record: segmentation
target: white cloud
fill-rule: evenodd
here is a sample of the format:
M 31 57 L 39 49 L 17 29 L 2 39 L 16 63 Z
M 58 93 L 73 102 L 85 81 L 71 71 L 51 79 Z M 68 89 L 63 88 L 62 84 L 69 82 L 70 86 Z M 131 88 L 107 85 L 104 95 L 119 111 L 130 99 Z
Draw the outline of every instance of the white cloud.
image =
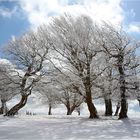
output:
M 41 24 L 43 23 L 47 23 L 49 17 L 53 16 L 54 15 L 58 15 L 63 13 L 66 12 L 77 14 L 83 13 L 81 14 L 87 14 L 97 21 L 103 20 L 108 21 L 114 24 L 118 24 L 122 23 L 123 19 L 124 19 L 123 10 L 121 6 L 121 0 L 76 0 L 78 1 L 75 0 L 75 4 L 74 5 L 74 1 L 72 5 L 68 4 L 72 1 L 70 0 L 28 0 L 21 0 L 23 1 L 19 1 L 21 6 L 21 7 L 26 14 L 30 23 L 32 27 L 36 27 Z
M 123 21 L 124 17 L 123 14 L 123 10 L 121 6 L 121 0 L 80 0 L 86 10 L 92 17 L 94 19 L 98 21 L 102 20 L 111 22 L 111 23 L 115 24 L 119 24 Z
M 33 27 L 35 27 L 43 23 L 46 23 L 48 18 L 52 15 L 57 14 L 59 14 L 60 9 L 61 9 L 67 5 L 68 3 L 68 1 L 66 0 L 39 0 L 41 1 L 37 0 L 24 0 L 20 1 L 20 3 L 21 7 L 26 14 L 28 18 L 29 21 Z
M 12 10 L 4 7 L 0 7 L 0 16 L 4 17 L 8 17 L 9 18 L 16 12 L 17 8 L 18 7 L 14 7 Z
M 128 27 L 127 31 L 131 33 L 140 33 L 140 24 L 138 23 L 131 23 Z

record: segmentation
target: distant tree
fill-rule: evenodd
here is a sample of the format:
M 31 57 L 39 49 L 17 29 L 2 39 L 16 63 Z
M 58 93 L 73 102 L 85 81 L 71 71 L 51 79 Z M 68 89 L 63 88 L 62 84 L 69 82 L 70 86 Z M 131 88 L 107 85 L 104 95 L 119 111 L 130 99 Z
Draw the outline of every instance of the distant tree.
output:
M 33 89 L 42 95 L 39 97 L 41 100 L 41 101 L 43 104 L 47 104 L 49 107 L 48 115 L 50 115 L 52 114 L 51 109 L 57 105 L 60 104 L 64 104 L 66 106 L 67 110 L 67 115 L 71 115 L 73 111 L 79 107 L 83 102 L 83 98 L 84 99 L 81 95 L 77 93 L 77 90 L 75 90 L 74 86 L 72 81 L 70 81 L 69 77 L 63 74 L 56 70 L 53 70 L 53 74 L 45 76 L 37 83 L 35 88 Z
M 58 102 L 56 98 L 56 94 L 58 94 L 58 91 L 56 91 L 56 86 L 55 88 L 56 84 L 55 86 L 52 81 L 50 81 L 51 80 L 47 77 L 49 76 L 43 76 L 41 80 L 37 83 L 35 88 L 34 89 L 35 92 L 38 92 L 38 97 L 36 97 L 40 99 L 42 104 L 48 105 L 48 115 L 52 115 L 52 108 L 56 106 L 57 106 Z M 48 80 L 49 79 L 49 82 Z
M 97 92 L 96 99 L 101 98 L 105 99 L 104 100 L 105 106 L 105 116 L 112 116 L 113 111 L 112 108 L 112 91 L 114 87 L 115 86 L 111 84 L 113 84 L 112 69 L 111 68 L 107 68 L 109 69 L 106 69 L 105 73 L 101 74 L 103 75 L 95 81 L 94 85 L 93 89 L 94 87 L 94 91 L 97 87 L 98 90 L 95 92 Z
M 69 78 L 64 76 L 65 75 L 61 75 L 61 77 L 59 77 L 59 81 L 57 81 L 58 85 L 57 88 L 59 92 L 56 95 L 57 100 L 61 103 L 64 104 L 67 109 L 67 113 L 65 114 L 70 115 L 71 115 L 74 110 L 80 111 L 79 109 L 81 104 L 83 103 L 85 98 L 78 93 L 79 92 L 81 92 L 77 90 L 79 90 Z

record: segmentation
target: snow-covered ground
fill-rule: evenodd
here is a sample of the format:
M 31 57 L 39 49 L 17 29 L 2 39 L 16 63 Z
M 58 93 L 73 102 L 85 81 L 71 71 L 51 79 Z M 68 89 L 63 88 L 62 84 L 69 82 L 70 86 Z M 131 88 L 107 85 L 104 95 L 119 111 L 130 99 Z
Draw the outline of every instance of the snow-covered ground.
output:
M 96 103 L 96 106 L 98 111 L 100 115 L 100 119 L 88 119 L 88 112 L 85 104 L 83 107 L 81 111 L 81 116 L 79 117 L 75 111 L 72 116 L 69 116 L 65 115 L 66 111 L 67 110 L 63 107 L 65 106 L 60 105 L 52 110 L 53 115 L 52 116 L 44 115 L 47 114 L 47 106 L 40 106 L 37 102 L 36 104 L 32 101 L 30 100 L 27 105 L 27 106 L 22 109 L 18 116 L 12 117 L 6 117 L 0 116 L 0 140 L 6 139 L 7 140 L 94 140 L 92 139 L 98 140 L 102 140 L 106 139 L 107 140 L 111 139 L 122 140 L 122 139 L 127 140 L 139 140 L 140 138 L 140 108 L 137 101 L 133 101 L 129 102 L 129 112 L 128 114 L 129 118 L 124 120 L 118 120 L 118 117 L 105 117 L 100 114 L 104 114 L 104 105 L 101 103 Z M 28 115 L 24 115 L 26 111 L 31 111 L 32 113 L 36 113 L 37 115 L 32 116 Z
M 80 117 L 72 116 L 44 116 L 40 115 L 30 116 L 25 116 L 21 115 L 23 116 L 17 116 L 13 118 L 2 117 L 1 115 L 0 120 L 0 140 L 6 139 L 15 140 L 29 140 L 33 139 L 42 140 L 58 140 L 56 139 L 63 140 L 86 140 L 101 139 L 99 140 L 107 139 L 105 140 L 114 139 L 120 139 L 131 140 L 140 139 L 140 119 L 135 117 L 136 118 L 132 118 L 124 120 L 117 120 L 117 118 L 112 118 L 102 117 L 99 119 L 94 119 L 92 120 L 87 118 L 87 116 Z

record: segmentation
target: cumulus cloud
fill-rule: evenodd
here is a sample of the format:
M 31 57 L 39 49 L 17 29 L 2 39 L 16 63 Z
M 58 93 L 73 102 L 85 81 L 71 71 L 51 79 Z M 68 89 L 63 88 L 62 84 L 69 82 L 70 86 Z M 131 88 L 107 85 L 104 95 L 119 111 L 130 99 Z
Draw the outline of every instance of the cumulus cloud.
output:
M 35 27 L 43 23 L 46 23 L 49 17 L 60 13 L 60 10 L 67 5 L 68 5 L 68 0 L 39 0 L 41 1 L 37 0 L 23 0 L 18 2 L 20 2 L 20 5 L 22 9 L 25 13 L 30 23 L 33 27 Z
M 123 8 L 122 10 L 121 4 L 122 0 L 29 0 L 23 0 L 19 2 L 22 9 L 26 15 L 32 27 L 36 27 L 41 24 L 43 23 L 47 23 L 49 18 L 50 17 L 56 15 L 63 14 L 61 13 L 67 12 L 73 14 L 87 14 L 97 21 L 102 21 L 100 20 L 108 21 L 114 24 L 121 24 L 124 19 Z
M 98 21 L 102 20 L 112 22 L 110 23 L 116 24 L 120 24 L 123 20 L 124 19 L 123 10 L 121 6 L 121 0 L 80 0 L 81 3 L 86 10 L 91 16 L 93 18 Z

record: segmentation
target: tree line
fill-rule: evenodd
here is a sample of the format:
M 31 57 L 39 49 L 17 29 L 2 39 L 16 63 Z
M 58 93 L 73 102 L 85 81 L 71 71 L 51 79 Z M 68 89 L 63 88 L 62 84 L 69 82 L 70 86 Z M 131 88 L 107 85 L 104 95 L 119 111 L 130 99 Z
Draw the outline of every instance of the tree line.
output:
M 105 107 L 105 115 L 108 116 L 112 115 L 112 103 L 117 103 L 117 107 L 115 115 L 119 115 L 119 119 L 127 118 L 128 106 L 127 99 L 135 99 L 140 100 L 139 85 L 139 54 L 138 50 L 140 43 L 129 35 L 119 26 L 115 26 L 107 22 L 97 23 L 93 21 L 90 17 L 84 15 L 76 16 L 76 17 L 66 14 L 61 16 L 53 18 L 49 25 L 42 25 L 35 30 L 29 31 L 18 38 L 13 38 L 4 48 L 5 58 L 9 60 L 4 63 L 0 61 L 0 97 L 2 105 L 0 110 L 1 114 L 5 114 L 7 116 L 15 115 L 18 111 L 26 105 L 28 98 L 32 92 L 36 94 L 43 103 L 47 103 L 49 106 L 49 114 L 51 114 L 51 108 L 56 104 L 63 103 L 67 109 L 67 115 L 69 115 L 84 102 L 86 102 L 89 113 L 89 118 L 99 118 L 98 111 L 94 103 L 94 99 L 104 99 Z M 17 104 L 7 110 L 6 103 L 8 101 L 17 94 L 20 94 L 21 98 Z

